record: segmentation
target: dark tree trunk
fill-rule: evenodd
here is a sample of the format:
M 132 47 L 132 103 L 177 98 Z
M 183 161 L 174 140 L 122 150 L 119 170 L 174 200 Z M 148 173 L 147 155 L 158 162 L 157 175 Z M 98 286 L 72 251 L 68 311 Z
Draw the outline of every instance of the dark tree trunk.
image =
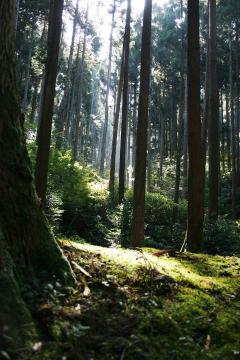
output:
M 137 139 L 136 150 L 135 176 L 134 187 L 133 211 L 132 230 L 132 245 L 135 247 L 140 247 L 144 245 L 144 217 L 145 199 L 146 177 L 147 140 L 148 126 L 149 99 L 151 64 L 151 31 L 152 9 L 152 0 L 146 0 L 145 5 L 143 19 L 142 41 L 141 58 L 140 89 L 138 113 Z
M 82 109 L 83 86 L 84 70 L 85 61 L 86 45 L 87 40 L 88 24 L 88 9 L 87 7 L 86 17 L 86 21 L 85 26 L 83 43 L 82 56 L 80 65 L 79 78 L 77 91 L 76 114 L 76 122 L 75 127 L 73 126 L 74 133 L 72 134 L 73 142 L 73 158 L 75 161 L 78 157 L 78 146 L 80 138 L 80 133 Z
M 33 124 L 35 119 L 36 112 L 37 106 L 38 93 L 40 78 L 38 77 L 36 77 L 34 83 L 34 91 L 32 101 L 31 111 L 30 118 L 30 123 Z
M 209 75 L 210 80 L 209 87 L 209 219 L 213 221 L 217 219 L 218 215 L 218 206 L 219 184 L 219 170 L 220 160 L 219 137 L 219 94 L 217 80 L 217 64 L 216 27 L 216 0 L 209 0 L 209 50 L 210 54 L 209 64 L 210 68 Z
M 229 97 L 227 93 L 226 95 L 226 128 L 227 146 L 227 158 L 228 170 L 230 173 L 231 169 L 231 134 L 230 125 L 229 102 Z
M 176 222 L 178 215 L 179 193 L 181 174 L 181 161 L 183 145 L 183 129 L 184 123 L 183 125 L 184 119 L 184 93 L 185 89 L 184 74 L 184 29 L 182 23 L 181 34 L 181 45 L 180 68 L 180 93 L 179 116 L 179 123 L 178 134 L 177 145 L 176 168 L 175 188 L 174 197 L 174 201 L 175 205 L 173 211 L 173 222 Z M 183 19 L 183 0 L 180 0 L 180 6 L 181 10 L 180 18 Z
M 77 0 L 73 22 L 73 27 L 71 43 L 69 55 L 68 60 L 68 65 L 64 90 L 63 98 L 61 102 L 59 115 L 58 116 L 56 123 L 57 134 L 56 141 L 56 149 L 59 150 L 62 146 L 64 138 L 64 127 L 66 124 L 65 122 L 67 118 L 70 100 L 71 90 L 71 81 L 73 70 L 73 56 L 75 43 L 77 23 L 78 21 L 78 16 L 79 0 Z
M 73 285 L 73 279 L 70 267 L 53 238 L 35 192 L 30 161 L 28 157 L 25 143 L 23 127 L 15 76 L 15 0 L 0 1 L 0 43 L 1 55 L 0 64 L 1 68 L 0 77 L 0 189 L 0 282 L 1 286 L 0 297 L 0 349 L 6 349 L 11 356 L 14 350 L 26 345 L 27 340 L 36 334 L 30 312 L 21 295 L 22 288 L 25 283 L 31 280 L 34 275 L 40 281 L 45 280 L 49 281 L 54 274 L 65 283 L 69 281 Z
M 112 143 L 111 159 L 110 168 L 110 172 L 109 189 L 111 197 L 113 198 L 114 193 L 115 179 L 116 157 L 117 139 L 119 120 L 121 102 L 123 83 L 124 60 L 125 50 L 125 39 L 123 42 L 122 56 L 121 65 L 118 88 L 116 104 L 116 108 L 114 116 L 113 128 Z
M 230 96 L 230 108 L 231 130 L 231 135 L 232 157 L 232 215 L 233 219 L 235 219 L 237 215 L 236 204 L 237 206 L 237 192 L 236 161 L 236 139 L 235 132 L 236 134 L 235 125 L 234 107 L 233 80 L 233 53 L 232 44 L 232 40 L 230 37 L 230 54 L 229 61 L 230 65 L 229 70 Z
M 45 201 L 47 187 L 48 167 L 51 137 L 52 121 L 54 103 L 55 87 L 57 72 L 60 40 L 61 34 L 62 22 L 63 0 L 51 0 L 50 7 L 48 41 L 48 51 L 45 75 L 45 79 L 42 104 L 41 115 L 38 132 L 38 143 L 35 178 L 37 194 L 44 204 Z
M 188 180 L 188 221 L 186 237 L 186 244 L 183 245 L 183 249 L 187 245 L 188 250 L 194 252 L 201 252 L 203 241 L 203 225 L 204 211 L 203 190 L 204 178 L 202 162 L 203 160 L 203 156 L 201 136 L 200 101 L 200 55 L 199 32 L 199 0 L 188 0 L 188 130 L 189 163 Z
M 110 38 L 109 53 L 108 65 L 107 82 L 106 96 L 105 109 L 105 118 L 103 131 L 102 142 L 101 150 L 100 167 L 100 176 L 103 176 L 104 174 L 105 157 L 106 153 L 106 145 L 108 128 L 109 116 L 109 96 L 111 81 L 112 56 L 113 44 L 113 32 L 115 24 L 115 22 L 116 0 L 113 0 L 112 21 Z
M 31 64 L 32 60 L 33 44 L 33 39 L 35 27 L 35 19 L 33 19 L 32 27 L 31 32 L 29 49 L 28 56 L 28 60 L 26 69 L 25 84 L 24 91 L 24 95 L 22 103 L 22 111 L 24 114 L 26 110 L 28 105 L 28 98 L 29 90 L 30 78 Z
M 128 105 L 128 72 L 130 39 L 130 34 L 131 12 L 131 0 L 128 0 L 128 6 L 126 18 L 125 37 L 125 45 L 124 68 L 123 92 L 122 109 L 122 120 L 121 133 L 120 156 L 119 179 L 119 203 L 121 204 L 123 200 L 125 191 L 125 179 L 126 157 L 127 131 L 127 127 Z

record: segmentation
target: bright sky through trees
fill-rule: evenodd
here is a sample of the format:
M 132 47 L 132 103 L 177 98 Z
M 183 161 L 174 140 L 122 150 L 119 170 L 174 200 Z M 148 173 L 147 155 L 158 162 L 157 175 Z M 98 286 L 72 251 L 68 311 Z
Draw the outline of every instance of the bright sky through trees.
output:
M 80 7 L 80 11 L 87 7 L 87 3 L 89 6 L 89 20 L 94 23 L 96 30 L 97 30 L 103 46 L 101 50 L 102 54 L 101 56 L 104 60 L 107 57 L 109 44 L 109 39 L 111 20 L 111 14 L 110 16 L 109 11 L 113 2 L 112 0 L 107 0 L 103 1 L 99 0 L 81 0 L 79 3 Z M 65 39 L 68 45 L 70 44 L 72 33 L 72 23 L 68 14 L 67 15 L 65 11 L 64 19 L 65 27 Z M 143 9 L 144 5 L 144 0 L 132 0 L 132 12 L 133 16 L 144 10 Z M 169 2 L 169 0 L 153 0 L 153 4 L 154 3 L 160 6 L 163 6 Z M 73 0 L 74 7 L 76 3 L 76 0 Z M 122 6 L 123 8 L 126 4 L 124 2 Z

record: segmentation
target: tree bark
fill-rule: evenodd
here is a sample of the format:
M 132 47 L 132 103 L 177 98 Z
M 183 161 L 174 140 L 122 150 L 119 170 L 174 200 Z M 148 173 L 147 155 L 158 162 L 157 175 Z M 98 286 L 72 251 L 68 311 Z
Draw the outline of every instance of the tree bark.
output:
M 232 158 L 232 218 L 235 219 L 237 215 L 236 205 L 237 201 L 237 189 L 236 158 L 236 139 L 235 132 L 236 134 L 235 125 L 234 107 L 233 80 L 233 59 L 232 40 L 230 36 L 230 46 L 229 63 L 230 67 L 229 68 L 229 74 L 230 92 L 229 97 L 230 95 L 230 110 L 231 132 L 231 136 Z
M 179 122 L 178 135 L 177 144 L 176 167 L 175 189 L 174 194 L 174 201 L 175 205 L 173 209 L 173 222 L 175 223 L 177 219 L 178 215 L 179 193 L 180 184 L 181 176 L 181 161 L 183 144 L 184 110 L 184 93 L 185 89 L 184 72 L 184 29 L 182 23 L 181 32 L 181 44 L 180 67 L 180 93 L 179 116 Z M 183 19 L 183 0 L 180 0 L 180 18 Z
M 38 132 L 38 143 L 35 178 L 37 194 L 44 204 L 45 202 L 47 188 L 48 166 L 50 149 L 53 109 L 54 105 L 55 86 L 57 73 L 58 59 L 60 40 L 62 26 L 62 22 L 63 0 L 51 0 L 50 7 L 48 41 L 48 51 L 45 75 L 45 79 L 42 104 L 41 115 Z
M 88 8 L 87 6 L 86 19 L 84 34 L 83 45 L 81 62 L 80 65 L 79 78 L 77 91 L 76 102 L 77 100 L 76 107 L 76 122 L 75 127 L 73 126 L 74 131 L 73 136 L 73 159 L 77 161 L 78 153 L 78 147 L 80 135 L 80 131 L 82 110 L 82 104 L 83 84 L 84 70 L 85 60 L 86 46 L 88 27 Z
M 66 126 L 67 122 L 68 113 L 71 100 L 70 97 L 72 95 L 71 90 L 71 81 L 73 70 L 73 57 L 75 42 L 77 25 L 78 21 L 78 16 L 79 0 L 77 0 L 74 17 L 73 22 L 73 27 L 71 43 L 68 60 L 68 64 L 64 92 L 60 107 L 60 111 L 56 123 L 57 134 L 56 141 L 56 145 L 55 145 L 57 150 L 61 149 L 63 143 L 64 137 L 64 126 Z
M 219 137 L 219 95 L 217 79 L 217 63 L 216 26 L 216 0 L 209 0 L 209 50 L 210 54 L 209 65 L 210 66 L 209 77 L 210 81 L 209 86 L 209 219 L 214 222 L 218 216 L 218 207 L 219 185 L 219 170 L 220 160 Z
M 116 157 L 117 139 L 119 120 L 121 102 L 123 83 L 124 66 L 125 46 L 125 36 L 123 41 L 122 56 L 120 72 L 117 96 L 116 109 L 114 116 L 113 130 L 112 143 L 111 159 L 110 168 L 110 172 L 109 189 L 111 197 L 113 198 L 114 193 L 115 179 Z
M 120 156 L 119 179 L 119 204 L 121 204 L 123 200 L 125 191 L 125 179 L 126 157 L 127 131 L 127 127 L 128 105 L 128 72 L 130 39 L 130 34 L 131 12 L 131 0 L 128 0 L 128 5 L 126 18 L 125 37 L 125 44 L 124 69 L 123 91 L 122 110 L 122 120 L 121 133 Z
M 152 10 L 152 0 L 146 0 L 145 5 L 143 19 L 142 41 L 141 58 L 140 87 L 138 114 L 137 141 L 136 148 L 135 178 L 134 185 L 133 211 L 132 230 L 132 247 L 140 247 L 144 245 L 144 214 L 145 202 L 146 180 L 146 168 L 148 129 L 149 105 L 150 78 L 151 68 L 151 32 Z
M 54 273 L 63 283 L 73 284 L 74 280 L 68 263 L 51 235 L 46 219 L 42 211 L 34 189 L 30 162 L 26 148 L 21 114 L 16 82 L 15 55 L 15 31 L 16 27 L 15 6 L 15 0 L 0 0 L 0 64 L 1 68 L 0 77 L 0 188 L 1 195 L 0 200 L 0 281 L 1 285 L 0 298 L 0 330 L 0 343 L 1 349 L 9 349 L 9 355 L 13 354 L 14 350 L 26 345 L 28 341 L 36 332 L 30 312 L 20 293 L 25 282 L 31 282 L 32 277 L 36 277 L 40 283 L 44 280 L 50 281 Z M 7 342 L 10 337 L 13 341 Z
M 106 144 L 108 127 L 109 115 L 109 96 L 111 81 L 111 76 L 112 60 L 113 40 L 113 32 L 115 24 L 116 1 L 117 0 L 113 0 L 112 24 L 111 29 L 110 39 L 109 52 L 108 66 L 106 95 L 105 110 L 105 118 L 103 131 L 101 151 L 100 168 L 100 176 L 103 176 L 104 174 L 105 157 L 106 153 Z
M 202 162 L 203 162 L 203 156 L 201 136 L 200 102 L 200 55 L 199 32 L 199 0 L 188 0 L 188 130 L 189 163 L 188 180 L 188 220 L 186 238 L 185 244 L 183 246 L 184 249 L 186 244 L 188 250 L 194 252 L 199 252 L 202 250 L 203 238 L 203 225 L 204 211 L 203 190 L 204 178 Z

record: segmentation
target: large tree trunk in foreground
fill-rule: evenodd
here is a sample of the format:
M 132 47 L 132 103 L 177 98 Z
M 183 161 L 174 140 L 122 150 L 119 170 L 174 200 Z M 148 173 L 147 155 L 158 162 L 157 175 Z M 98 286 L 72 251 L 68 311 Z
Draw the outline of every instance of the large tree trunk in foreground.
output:
M 54 273 L 62 282 L 73 284 L 73 277 L 69 265 L 52 237 L 46 220 L 36 196 L 31 171 L 31 165 L 27 154 L 22 126 L 19 98 L 16 88 L 15 69 L 15 0 L 0 0 L 0 64 L 1 68 L 0 77 L 0 188 L 1 195 L 0 200 L 0 330 L 0 349 L 9 349 L 9 353 L 20 348 L 35 334 L 35 330 L 31 315 L 21 295 L 22 286 L 27 282 L 32 283 L 33 278 L 37 279 L 39 284 L 44 280 L 50 281 Z
M 203 220 L 204 214 L 203 195 L 204 175 L 202 163 L 203 161 L 203 156 L 201 137 L 200 101 L 200 55 L 199 32 L 199 0 L 188 0 L 188 130 L 189 161 L 188 184 L 188 223 L 184 249 L 186 245 L 188 250 L 194 252 L 200 252 L 202 248 L 203 238 Z
M 57 75 L 58 58 L 60 42 L 62 23 L 63 0 L 51 0 L 50 5 L 48 40 L 48 50 L 43 96 L 40 113 L 41 114 L 38 132 L 38 145 L 35 176 L 36 180 L 36 187 L 37 193 L 40 199 L 45 202 L 47 186 L 48 168 L 51 138 L 52 121 L 54 101 L 56 77 Z
M 152 0 L 146 0 L 145 5 L 143 21 L 142 41 L 141 60 L 140 87 L 138 118 L 136 152 L 135 175 L 134 188 L 133 211 L 132 234 L 132 245 L 135 247 L 143 246 L 144 242 L 144 217 L 145 199 L 146 177 L 146 163 L 147 153 L 148 127 L 149 105 L 150 72 L 151 53 L 151 30 L 152 8 Z

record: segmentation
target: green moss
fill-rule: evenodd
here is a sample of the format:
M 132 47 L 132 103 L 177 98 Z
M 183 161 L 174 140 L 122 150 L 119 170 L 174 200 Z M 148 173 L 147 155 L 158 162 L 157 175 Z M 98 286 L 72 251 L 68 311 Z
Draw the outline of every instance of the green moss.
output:
M 240 351 L 239 334 L 240 330 L 239 319 L 240 313 L 239 296 L 239 259 L 190 254 L 176 255 L 176 257 L 160 256 L 153 250 L 134 251 L 117 248 L 105 248 L 84 244 L 61 241 L 70 256 L 92 275 L 91 279 L 86 279 L 91 292 L 88 298 L 83 297 L 84 284 L 81 283 L 82 273 L 79 279 L 79 288 L 67 301 L 66 312 L 76 309 L 76 304 L 80 304 L 82 311 L 78 318 L 67 318 L 60 314 L 53 312 L 53 318 L 49 323 L 48 327 L 55 330 L 53 346 L 59 345 L 58 353 L 55 357 L 67 356 L 75 359 L 85 359 L 90 356 L 97 360 L 104 359 L 107 353 L 109 359 L 118 359 L 122 356 L 129 360 L 188 359 L 192 360 L 199 359 L 237 359 Z M 41 354 L 44 360 L 46 351 L 46 359 L 55 359 L 49 356 L 49 350 L 43 350 Z M 47 342 L 43 347 L 47 349 Z

